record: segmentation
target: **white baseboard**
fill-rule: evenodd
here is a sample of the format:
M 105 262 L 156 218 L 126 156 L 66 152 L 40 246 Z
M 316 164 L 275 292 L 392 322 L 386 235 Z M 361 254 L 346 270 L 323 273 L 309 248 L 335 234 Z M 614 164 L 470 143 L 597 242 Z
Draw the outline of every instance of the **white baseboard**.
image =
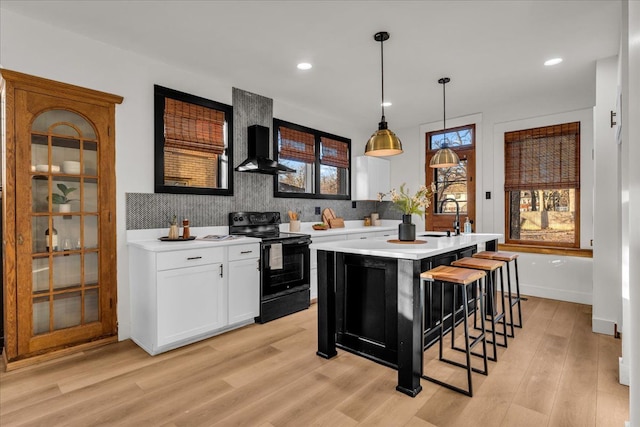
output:
M 597 333 L 604 334 L 614 336 L 615 333 L 616 323 L 610 320 L 592 317 L 592 332 Z
M 543 287 L 528 285 L 520 283 L 520 291 L 522 295 L 528 295 L 537 297 L 557 300 L 577 303 L 589 305 L 592 305 L 592 293 L 579 292 Z
M 619 380 L 620 384 L 624 385 L 629 386 L 630 380 L 629 370 L 629 366 L 625 364 L 622 357 L 619 357 Z

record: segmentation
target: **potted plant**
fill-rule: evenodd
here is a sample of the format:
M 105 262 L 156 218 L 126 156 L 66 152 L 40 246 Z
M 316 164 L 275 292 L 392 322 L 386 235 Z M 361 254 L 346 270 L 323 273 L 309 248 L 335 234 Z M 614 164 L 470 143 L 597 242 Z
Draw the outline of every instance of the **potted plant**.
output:
M 404 241 L 411 241 L 415 240 L 415 224 L 412 223 L 412 215 L 417 214 L 422 216 L 426 214 L 426 210 L 430 205 L 434 190 L 433 184 L 430 188 L 423 185 L 419 189 L 413 196 L 409 192 L 405 187 L 405 182 L 400 187 L 399 192 L 394 189 L 389 193 L 395 208 L 402 212 L 402 222 L 399 226 L 399 240 Z M 378 201 L 380 201 L 387 195 L 379 192 Z
M 56 185 L 63 194 L 53 193 L 52 196 L 52 203 L 58 205 L 59 205 L 58 212 L 70 212 L 71 210 L 70 206 L 70 202 L 77 199 L 71 199 L 67 196 L 77 189 L 72 187 L 68 187 L 64 184 L 60 183 Z

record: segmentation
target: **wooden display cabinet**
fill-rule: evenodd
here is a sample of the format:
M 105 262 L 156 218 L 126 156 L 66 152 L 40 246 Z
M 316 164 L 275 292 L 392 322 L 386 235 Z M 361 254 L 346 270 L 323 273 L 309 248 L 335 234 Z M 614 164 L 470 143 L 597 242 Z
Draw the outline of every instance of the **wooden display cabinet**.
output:
M 2 83 L 2 114 L 5 124 L 3 146 L 5 152 L 3 217 L 4 263 L 5 267 L 3 272 L 5 341 L 4 356 L 8 369 L 45 358 L 117 339 L 116 302 L 115 161 L 115 104 L 122 103 L 122 97 L 1 69 Z

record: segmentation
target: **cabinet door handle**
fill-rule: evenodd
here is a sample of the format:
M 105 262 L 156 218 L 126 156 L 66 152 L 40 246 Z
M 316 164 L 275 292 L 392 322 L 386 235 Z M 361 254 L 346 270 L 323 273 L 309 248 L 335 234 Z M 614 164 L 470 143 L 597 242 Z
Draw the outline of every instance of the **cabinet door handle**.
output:
M 22 245 L 24 243 L 24 239 L 22 234 L 19 234 L 18 237 L 18 244 Z
M 252 250 L 249 250 L 245 251 L 241 251 L 240 254 L 248 254 L 253 252 Z
M 220 276 L 222 279 L 223 275 L 223 264 L 220 264 Z
M 193 260 L 202 259 L 202 256 L 197 256 L 193 257 L 188 257 L 187 260 Z

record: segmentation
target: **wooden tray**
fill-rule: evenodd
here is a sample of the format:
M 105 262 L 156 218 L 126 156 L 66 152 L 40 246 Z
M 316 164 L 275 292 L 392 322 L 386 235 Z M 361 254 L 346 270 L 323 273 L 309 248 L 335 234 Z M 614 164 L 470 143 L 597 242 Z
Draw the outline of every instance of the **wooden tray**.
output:
M 196 239 L 196 236 L 189 236 L 187 239 L 180 237 L 176 239 L 171 239 L 167 236 L 163 236 L 165 237 L 161 237 L 157 239 L 161 241 L 173 242 L 184 241 L 188 241 Z
M 405 241 L 402 241 L 397 239 L 391 239 L 386 241 L 390 243 L 403 244 L 423 244 L 428 242 L 424 240 Z

